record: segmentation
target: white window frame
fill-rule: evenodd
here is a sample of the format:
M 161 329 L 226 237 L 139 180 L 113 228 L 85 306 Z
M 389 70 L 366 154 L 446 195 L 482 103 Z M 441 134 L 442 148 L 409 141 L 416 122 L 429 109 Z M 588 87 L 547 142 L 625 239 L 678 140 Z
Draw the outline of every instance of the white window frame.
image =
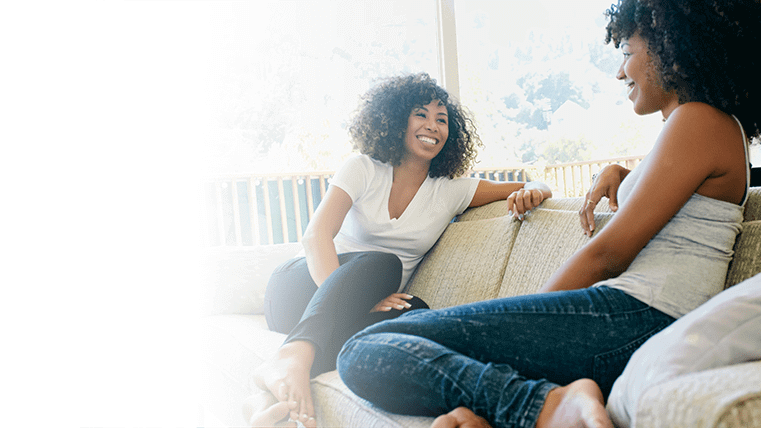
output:
M 459 100 L 460 98 L 457 45 L 454 4 L 454 0 L 434 0 L 436 4 L 437 18 L 436 24 L 437 30 L 438 63 L 442 86 L 447 90 L 449 94 Z

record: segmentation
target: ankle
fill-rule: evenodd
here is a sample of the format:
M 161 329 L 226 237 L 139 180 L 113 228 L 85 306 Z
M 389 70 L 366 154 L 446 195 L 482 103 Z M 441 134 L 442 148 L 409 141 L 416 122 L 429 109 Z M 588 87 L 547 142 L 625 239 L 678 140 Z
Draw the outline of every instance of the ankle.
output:
M 545 398 L 544 404 L 538 416 L 536 426 L 538 428 L 547 426 L 555 412 L 563 401 L 568 388 L 568 386 L 563 387 L 558 387 L 550 390 Z
M 315 346 L 309 341 L 298 340 L 296 341 L 290 342 L 283 345 L 277 350 L 277 357 L 280 359 L 296 359 L 310 364 L 314 361 L 315 353 L 316 353 Z

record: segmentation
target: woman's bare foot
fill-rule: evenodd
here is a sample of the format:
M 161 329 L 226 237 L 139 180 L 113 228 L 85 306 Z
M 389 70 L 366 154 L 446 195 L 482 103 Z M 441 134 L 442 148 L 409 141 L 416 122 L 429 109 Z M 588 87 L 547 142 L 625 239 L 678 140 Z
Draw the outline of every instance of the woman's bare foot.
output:
M 613 424 L 607 414 L 604 404 L 604 398 L 599 387 L 592 379 L 580 379 L 566 386 L 551 390 L 547 396 L 544 406 L 539 415 L 536 427 L 541 428 L 561 427 L 570 428 L 614 428 Z
M 303 341 L 293 341 L 282 346 L 271 360 L 265 362 L 254 371 L 254 383 L 262 390 L 269 391 L 278 401 L 286 402 L 290 411 L 291 420 L 298 420 L 308 428 L 316 427 L 314 408 L 311 396 L 310 379 L 310 373 L 315 354 L 314 346 L 311 342 Z
M 287 421 L 290 411 L 286 402 L 279 402 L 273 395 L 265 391 L 259 393 L 251 396 L 246 399 L 243 404 L 243 414 L 245 419 L 250 427 L 289 427 L 296 428 L 296 422 L 291 422 Z
M 430 428 L 492 428 L 485 419 L 476 415 L 469 409 L 465 407 L 459 407 L 454 410 L 444 415 L 437 417 Z

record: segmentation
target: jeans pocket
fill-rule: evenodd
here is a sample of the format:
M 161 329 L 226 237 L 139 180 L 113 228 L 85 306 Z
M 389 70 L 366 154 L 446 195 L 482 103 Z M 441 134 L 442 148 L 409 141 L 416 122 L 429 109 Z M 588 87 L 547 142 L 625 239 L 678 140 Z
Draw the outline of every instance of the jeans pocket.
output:
M 623 346 L 613 350 L 598 354 L 594 358 L 593 379 L 597 382 L 606 398 L 610 392 L 615 381 L 621 374 L 634 352 L 650 338 L 668 326 L 669 322 L 663 322 L 648 332 Z

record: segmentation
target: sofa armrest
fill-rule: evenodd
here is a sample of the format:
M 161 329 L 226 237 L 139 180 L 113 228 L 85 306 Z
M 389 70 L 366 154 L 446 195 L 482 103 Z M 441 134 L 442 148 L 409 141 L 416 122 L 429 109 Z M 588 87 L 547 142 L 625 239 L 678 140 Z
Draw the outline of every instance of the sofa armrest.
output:
M 728 366 L 684 375 L 652 387 L 643 393 L 639 401 L 634 426 L 639 427 L 719 427 L 723 428 L 736 427 L 761 426 L 761 360 L 753 362 Z
M 262 313 L 264 295 L 269 278 L 273 270 L 286 261 L 296 256 L 303 247 L 299 242 L 282 244 L 245 247 L 217 247 L 205 249 L 202 260 L 201 295 L 201 315 L 232 314 L 255 314 Z

